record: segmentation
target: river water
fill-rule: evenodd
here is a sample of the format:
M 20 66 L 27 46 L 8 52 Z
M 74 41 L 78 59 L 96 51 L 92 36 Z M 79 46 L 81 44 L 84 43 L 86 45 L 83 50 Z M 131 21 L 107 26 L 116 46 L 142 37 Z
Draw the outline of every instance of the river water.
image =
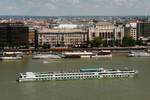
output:
M 135 57 L 131 58 L 128 57 L 124 54 L 116 54 L 111 58 L 89 59 L 67 59 L 53 60 L 46 64 L 43 63 L 43 60 L 35 60 L 30 57 L 26 57 L 22 60 L 16 61 L 0 61 L 0 100 L 146 100 L 150 99 L 150 58 L 143 57 L 139 58 Z M 79 80 L 59 81 L 36 82 L 17 83 L 15 80 L 16 80 L 16 73 L 20 72 L 35 71 L 33 72 L 42 71 L 69 71 L 76 70 L 80 68 L 89 68 L 93 67 L 116 68 L 126 68 L 124 67 L 133 68 L 139 70 L 139 74 L 138 76 L 134 78 L 116 79 L 111 79 L 89 80 Z

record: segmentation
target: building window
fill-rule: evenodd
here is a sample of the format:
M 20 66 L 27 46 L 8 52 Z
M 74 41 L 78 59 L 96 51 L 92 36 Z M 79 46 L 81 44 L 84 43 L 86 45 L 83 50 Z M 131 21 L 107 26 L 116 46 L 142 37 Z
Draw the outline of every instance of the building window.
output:
M 121 32 L 118 32 L 118 37 L 121 38 Z
M 95 37 L 95 33 L 92 33 L 92 37 Z

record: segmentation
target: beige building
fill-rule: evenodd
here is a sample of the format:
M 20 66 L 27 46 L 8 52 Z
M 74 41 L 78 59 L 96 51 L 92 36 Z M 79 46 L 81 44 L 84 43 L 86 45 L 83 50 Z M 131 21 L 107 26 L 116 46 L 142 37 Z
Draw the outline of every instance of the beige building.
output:
M 136 22 L 133 22 L 126 24 L 126 35 L 127 37 L 131 37 L 132 39 L 137 40 L 137 36 L 138 38 L 137 33 L 137 23 Z
M 137 28 L 131 28 L 130 31 L 130 36 L 135 40 L 137 40 Z
M 117 41 L 121 46 L 122 42 L 122 41 L 125 35 L 125 32 L 124 25 L 115 25 L 115 30 L 114 28 L 115 32 L 114 30 L 115 33 L 115 37 L 114 35 L 115 41 Z
M 88 37 L 86 36 L 88 36 L 88 32 L 87 30 L 79 29 L 46 29 L 42 30 L 39 30 L 38 33 L 38 45 L 44 46 L 42 45 L 46 44 L 51 46 L 50 47 L 62 46 L 69 47 L 79 47 L 83 45 L 86 45 Z
M 90 28 L 89 29 L 89 40 L 92 40 L 96 37 L 100 37 L 104 40 L 107 41 L 108 44 L 110 44 L 113 42 L 111 41 L 118 40 L 121 42 L 124 36 L 124 29 L 123 25 L 115 25 L 109 22 L 100 22 L 98 23 L 94 26 Z

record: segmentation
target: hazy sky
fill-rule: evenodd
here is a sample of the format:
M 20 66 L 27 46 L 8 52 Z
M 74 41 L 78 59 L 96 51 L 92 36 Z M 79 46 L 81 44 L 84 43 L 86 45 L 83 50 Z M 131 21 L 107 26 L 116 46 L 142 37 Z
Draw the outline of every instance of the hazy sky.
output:
M 0 15 L 26 15 L 51 16 L 74 16 L 74 15 L 77 16 L 98 15 L 102 16 L 113 15 L 150 15 L 150 0 L 0 0 Z

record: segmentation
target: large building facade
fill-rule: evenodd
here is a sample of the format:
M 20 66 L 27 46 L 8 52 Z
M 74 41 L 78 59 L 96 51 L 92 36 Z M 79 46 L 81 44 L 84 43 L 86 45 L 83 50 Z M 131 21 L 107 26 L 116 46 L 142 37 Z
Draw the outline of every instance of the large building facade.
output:
M 37 40 L 38 44 L 38 46 L 49 45 L 51 47 L 81 47 L 87 45 L 88 36 L 88 32 L 87 30 L 79 29 L 48 29 L 44 30 L 38 30 L 36 33 Z
M 123 25 L 116 25 L 109 22 L 100 22 L 98 23 L 94 26 L 89 28 L 89 40 L 92 40 L 96 37 L 100 37 L 110 45 L 113 45 L 112 43 L 114 42 L 112 41 L 119 41 L 121 43 L 124 36 L 124 29 Z
M 14 47 L 23 46 L 27 46 L 28 44 L 28 35 L 29 31 L 28 27 L 27 27 L 22 24 L 11 23 L 7 23 L 5 24 L 0 24 L 0 47 Z

